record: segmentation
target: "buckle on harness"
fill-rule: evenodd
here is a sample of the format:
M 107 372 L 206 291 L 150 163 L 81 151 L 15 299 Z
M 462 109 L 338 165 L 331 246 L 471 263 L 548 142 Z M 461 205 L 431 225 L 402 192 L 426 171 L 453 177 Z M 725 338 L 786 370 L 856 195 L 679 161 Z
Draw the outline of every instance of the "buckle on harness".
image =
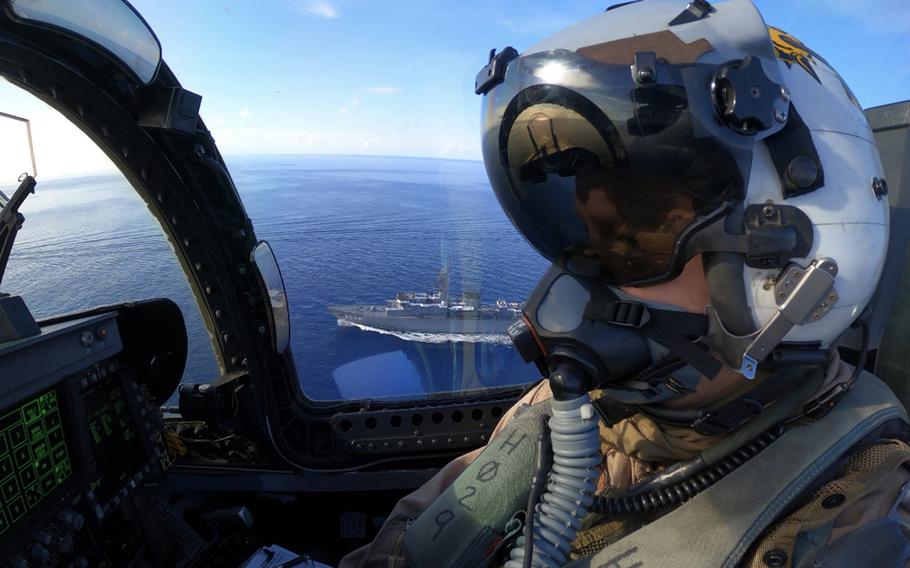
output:
M 815 399 L 807 403 L 803 408 L 802 416 L 813 419 L 817 419 L 826 415 L 852 388 L 852 384 L 848 381 L 839 383 Z
M 589 319 L 626 327 L 640 328 L 647 324 L 651 318 L 650 312 L 645 304 L 639 302 L 618 300 L 616 301 L 591 303 L 587 306 L 584 316 Z
M 729 432 L 737 428 L 747 421 L 763 412 L 764 406 L 757 400 L 745 397 L 713 412 L 701 412 L 695 420 L 691 423 L 690 428 L 702 435 L 711 436 Z

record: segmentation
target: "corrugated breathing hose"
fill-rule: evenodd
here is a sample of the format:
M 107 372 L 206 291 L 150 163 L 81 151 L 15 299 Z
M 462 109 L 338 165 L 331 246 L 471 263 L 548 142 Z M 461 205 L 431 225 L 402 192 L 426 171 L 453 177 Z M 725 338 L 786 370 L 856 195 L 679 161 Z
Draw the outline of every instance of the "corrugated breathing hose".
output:
M 598 419 L 588 396 L 584 395 L 567 401 L 552 400 L 552 416 L 549 422 L 553 456 L 553 466 L 545 490 L 534 510 L 533 521 L 533 557 L 530 564 L 526 564 L 525 553 L 525 536 L 519 537 L 510 551 L 510 560 L 505 564 L 506 568 L 521 568 L 528 565 L 538 568 L 558 568 L 564 565 L 578 530 L 592 503 L 598 477 L 601 459 Z

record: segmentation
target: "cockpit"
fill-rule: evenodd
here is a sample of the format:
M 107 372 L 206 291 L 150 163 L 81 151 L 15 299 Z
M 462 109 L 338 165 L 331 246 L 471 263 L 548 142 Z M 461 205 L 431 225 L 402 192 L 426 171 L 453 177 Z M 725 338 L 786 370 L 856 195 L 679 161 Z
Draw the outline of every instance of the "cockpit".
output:
M 547 264 L 513 230 L 489 190 L 482 162 L 365 156 L 263 155 L 224 159 L 212 131 L 255 136 L 256 127 L 209 129 L 200 114 L 204 97 L 181 84 L 162 56 L 162 44 L 140 13 L 124 0 L 60 2 L 0 0 L 0 127 L 0 416 L 0 566 L 335 566 L 344 554 L 370 541 L 395 501 L 432 477 L 449 459 L 484 445 L 503 414 L 541 374 L 512 347 L 508 331 Z M 907 105 L 869 110 L 890 168 L 900 168 L 908 142 Z M 894 318 L 873 331 L 894 385 L 905 385 L 899 327 Z M 339 108 L 339 117 L 356 114 L 367 97 L 385 97 L 393 87 L 365 87 Z M 892 216 L 906 214 L 906 181 L 891 183 Z M 34 128 L 28 113 L 49 113 L 68 129 Z M 896 245 L 886 278 L 901 280 L 904 251 Z M 79 161 L 116 169 L 66 176 Z M 76 138 L 93 148 L 84 154 L 62 152 Z M 55 144 L 64 162 L 58 165 L 43 148 Z M 903 310 L 906 300 L 894 294 L 884 300 Z M 235 109 L 239 121 L 252 118 L 250 109 Z
M 200 115 L 201 96 L 181 86 L 161 56 L 160 42 L 135 9 L 118 0 L 54 6 L 38 2 L 4 3 L 0 19 L 4 149 L 0 242 L 3 248 L 0 342 L 0 483 L 0 550 L 13 566 L 240 565 L 263 547 L 275 545 L 329 563 L 370 538 L 395 500 L 430 477 L 447 459 L 483 444 L 496 423 L 526 385 L 539 377 L 510 347 L 505 329 L 520 315 L 520 301 L 546 266 L 501 219 L 479 163 L 362 157 L 253 157 L 228 168 Z M 504 277 L 497 262 L 509 246 L 522 250 Z M 408 316 L 386 315 L 387 302 L 408 297 Z M 75 179 L 64 174 L 78 161 L 87 165 Z M 308 233 L 305 256 L 298 231 Z

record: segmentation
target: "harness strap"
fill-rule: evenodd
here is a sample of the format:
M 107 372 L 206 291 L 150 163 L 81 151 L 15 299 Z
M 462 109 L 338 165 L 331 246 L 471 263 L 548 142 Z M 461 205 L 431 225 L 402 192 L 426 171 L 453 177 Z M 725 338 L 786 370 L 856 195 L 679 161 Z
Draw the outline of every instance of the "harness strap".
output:
M 668 349 L 681 360 L 708 378 L 715 378 L 724 365 L 720 361 L 705 350 L 696 340 L 707 332 L 708 320 L 705 315 L 650 308 L 643 303 L 623 300 L 615 301 L 589 302 L 583 316 L 591 321 L 639 329 L 643 335 Z M 746 394 L 712 410 L 707 410 L 685 419 L 663 416 L 666 420 L 686 426 L 703 435 L 716 435 L 732 431 L 762 412 L 767 405 L 774 402 L 793 390 L 792 379 L 785 373 L 775 373 L 751 389 Z M 660 416 L 659 410 L 654 410 L 655 415 Z
M 715 409 L 700 412 L 697 418 L 688 426 L 701 435 L 716 435 L 732 431 L 763 412 L 768 405 L 787 396 L 795 390 L 799 385 L 794 385 L 794 378 L 793 373 L 781 372 L 788 368 L 782 368 L 769 376 L 742 396 L 731 401 Z M 804 380 L 806 377 L 795 377 Z M 814 391 L 809 391 L 808 396 Z
M 705 315 L 650 308 L 641 302 L 627 301 L 589 302 L 583 316 L 587 320 L 638 329 L 643 335 L 666 348 L 707 377 L 712 379 L 717 376 L 723 367 L 722 363 L 693 341 L 705 335 L 708 330 L 708 319 Z

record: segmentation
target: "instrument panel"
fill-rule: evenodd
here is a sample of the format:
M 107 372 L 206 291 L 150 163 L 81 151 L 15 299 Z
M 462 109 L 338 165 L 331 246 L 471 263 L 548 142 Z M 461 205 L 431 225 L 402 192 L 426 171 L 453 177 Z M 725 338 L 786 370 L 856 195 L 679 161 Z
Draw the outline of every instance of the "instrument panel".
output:
M 115 312 L 93 315 L 42 327 L 39 335 L 0 345 L 0 566 L 110 566 L 128 563 L 141 546 L 141 535 L 123 533 L 136 530 L 133 523 L 123 522 L 130 495 L 161 470 L 161 413 L 120 356 L 123 350 Z

